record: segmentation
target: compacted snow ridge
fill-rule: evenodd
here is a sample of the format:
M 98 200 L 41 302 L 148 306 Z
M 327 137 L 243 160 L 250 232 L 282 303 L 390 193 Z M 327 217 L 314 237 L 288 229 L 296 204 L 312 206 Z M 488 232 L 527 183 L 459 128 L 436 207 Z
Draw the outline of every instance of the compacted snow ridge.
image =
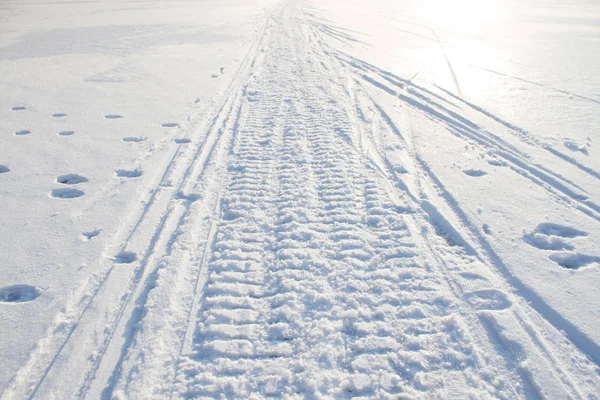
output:
M 600 399 L 600 303 L 597 290 L 600 261 L 600 166 L 594 138 L 537 136 L 525 116 L 514 121 L 490 102 L 478 102 L 451 41 L 453 32 L 392 18 L 396 5 L 383 1 L 374 16 L 385 24 L 361 17 L 370 6 L 358 2 L 281 0 L 235 6 L 226 2 L 205 7 L 172 2 L 196 10 L 220 9 L 229 19 L 202 36 L 223 45 L 201 70 L 208 98 L 197 98 L 175 113 L 178 97 L 193 95 L 187 85 L 164 93 L 170 103 L 161 104 L 160 92 L 179 79 L 177 69 L 166 74 L 159 66 L 134 67 L 133 58 L 85 78 L 101 98 L 79 112 L 67 100 L 49 111 L 27 95 L 45 90 L 45 82 L 28 89 L 1 82 L 13 103 L 0 102 L 8 124 L 0 153 L 0 204 L 3 196 L 1 268 L 8 275 L 0 279 L 1 399 L 257 399 L 261 398 L 468 399 Z M 378 36 L 395 23 L 396 34 L 427 42 L 441 56 L 445 80 L 409 66 L 379 66 L 384 56 L 369 57 L 369 35 L 343 25 L 335 10 L 346 14 L 349 26 L 364 27 Z M 504 76 L 598 111 L 598 94 L 479 66 L 472 68 Z M 148 25 L 85 27 L 89 40 L 115 34 L 112 51 L 127 56 L 127 36 L 140 47 L 151 46 Z M 186 43 L 193 30 L 175 31 L 167 24 L 156 27 L 175 52 L 201 51 Z M 5 62 L 23 56 L 7 30 L 0 70 L 10 70 Z M 135 89 L 149 108 L 143 113 L 126 91 Z M 39 267 L 8 272 L 8 264 L 35 262 Z M 201 73 L 181 60 L 181 79 Z M 99 142 L 93 130 L 110 132 L 110 145 Z M 31 209 L 29 216 L 14 216 L 20 204 Z M 124 82 L 130 90 L 105 89 Z M 52 31 L 56 37 L 67 40 L 67 31 Z M 41 231 L 28 236 L 28 223 Z M 39 155 L 18 156 L 28 148 Z M 110 95 L 122 100 L 111 108 Z M 6 6 L 4 21 L 14 18 Z M 136 85 L 154 81 L 148 89 Z

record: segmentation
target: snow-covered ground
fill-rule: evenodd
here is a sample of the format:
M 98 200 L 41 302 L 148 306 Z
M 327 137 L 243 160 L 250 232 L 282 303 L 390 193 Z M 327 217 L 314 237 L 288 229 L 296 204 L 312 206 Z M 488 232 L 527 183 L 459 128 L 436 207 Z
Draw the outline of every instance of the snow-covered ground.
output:
M 600 389 L 600 301 L 596 287 L 600 277 L 600 75 L 600 5 L 584 1 L 360 0 L 96 1 L 62 2 L 8 0 L 0 4 L 0 391 L 2 398 L 281 398 L 599 398 Z

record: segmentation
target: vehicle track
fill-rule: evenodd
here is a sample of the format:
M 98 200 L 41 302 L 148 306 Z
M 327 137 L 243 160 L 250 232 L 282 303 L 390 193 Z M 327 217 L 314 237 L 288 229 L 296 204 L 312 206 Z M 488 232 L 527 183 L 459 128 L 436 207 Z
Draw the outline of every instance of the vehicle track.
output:
M 174 155 L 147 201 L 146 209 L 134 216 L 125 240 L 113 249 L 142 255 L 129 272 L 111 264 L 88 297 L 77 296 L 76 317 L 52 333 L 5 394 L 6 398 L 235 398 L 265 397 L 408 398 L 543 398 L 552 395 L 567 398 L 589 398 L 600 390 L 599 383 L 586 378 L 597 369 L 585 348 L 560 331 L 506 275 L 490 245 L 470 227 L 463 211 L 449 203 L 446 189 L 411 145 L 410 126 L 398 126 L 374 93 L 381 89 L 419 112 L 436 109 L 426 116 L 463 138 L 495 149 L 519 173 L 526 175 L 561 200 L 596 218 L 595 204 L 572 195 L 579 188 L 566 178 L 535 165 L 509 145 L 501 143 L 449 108 L 453 101 L 420 87 L 389 87 L 367 75 L 378 70 L 343 57 L 323 44 L 322 33 L 347 41 L 352 38 L 322 21 L 314 22 L 304 14 L 301 1 L 285 0 L 267 15 L 247 56 L 199 138 L 203 142 L 194 149 Z M 387 156 L 390 144 L 400 150 L 410 169 Z

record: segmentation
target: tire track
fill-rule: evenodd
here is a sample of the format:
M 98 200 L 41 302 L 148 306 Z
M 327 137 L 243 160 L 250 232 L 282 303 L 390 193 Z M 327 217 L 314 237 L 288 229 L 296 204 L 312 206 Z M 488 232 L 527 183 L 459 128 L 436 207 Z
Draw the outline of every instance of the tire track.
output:
M 275 395 L 304 393 L 319 396 L 366 396 L 387 397 L 401 394 L 468 393 L 474 385 L 487 393 L 510 391 L 508 381 L 492 386 L 479 371 L 494 369 L 474 353 L 472 339 L 466 333 L 460 310 L 446 294 L 445 284 L 423 258 L 405 219 L 408 207 L 389 203 L 387 191 L 381 189 L 380 176 L 350 143 L 354 140 L 353 126 L 326 79 L 319 72 L 322 64 L 310 60 L 310 53 L 297 26 L 289 18 L 298 19 L 298 9 L 292 6 L 285 10 L 263 69 L 257 70 L 257 89 L 252 91 L 247 120 L 242 118 L 237 156 L 230 162 L 230 183 L 223 196 L 222 214 L 208 267 L 209 275 L 191 352 L 181 359 L 179 383 L 186 389 L 175 396 L 187 397 L 246 397 L 253 393 Z M 506 372 L 494 371 L 495 376 L 506 376 Z

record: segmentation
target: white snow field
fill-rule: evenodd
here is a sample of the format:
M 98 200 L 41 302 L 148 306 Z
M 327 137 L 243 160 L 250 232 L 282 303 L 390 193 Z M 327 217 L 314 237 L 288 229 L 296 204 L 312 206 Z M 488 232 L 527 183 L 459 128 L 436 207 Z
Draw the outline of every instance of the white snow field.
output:
M 1 399 L 256 399 L 267 398 L 462 399 L 600 399 L 600 46 L 600 3 L 586 0 L 369 0 L 98 0 L 94 1 L 4 0 L 0 5 L 0 387 Z

